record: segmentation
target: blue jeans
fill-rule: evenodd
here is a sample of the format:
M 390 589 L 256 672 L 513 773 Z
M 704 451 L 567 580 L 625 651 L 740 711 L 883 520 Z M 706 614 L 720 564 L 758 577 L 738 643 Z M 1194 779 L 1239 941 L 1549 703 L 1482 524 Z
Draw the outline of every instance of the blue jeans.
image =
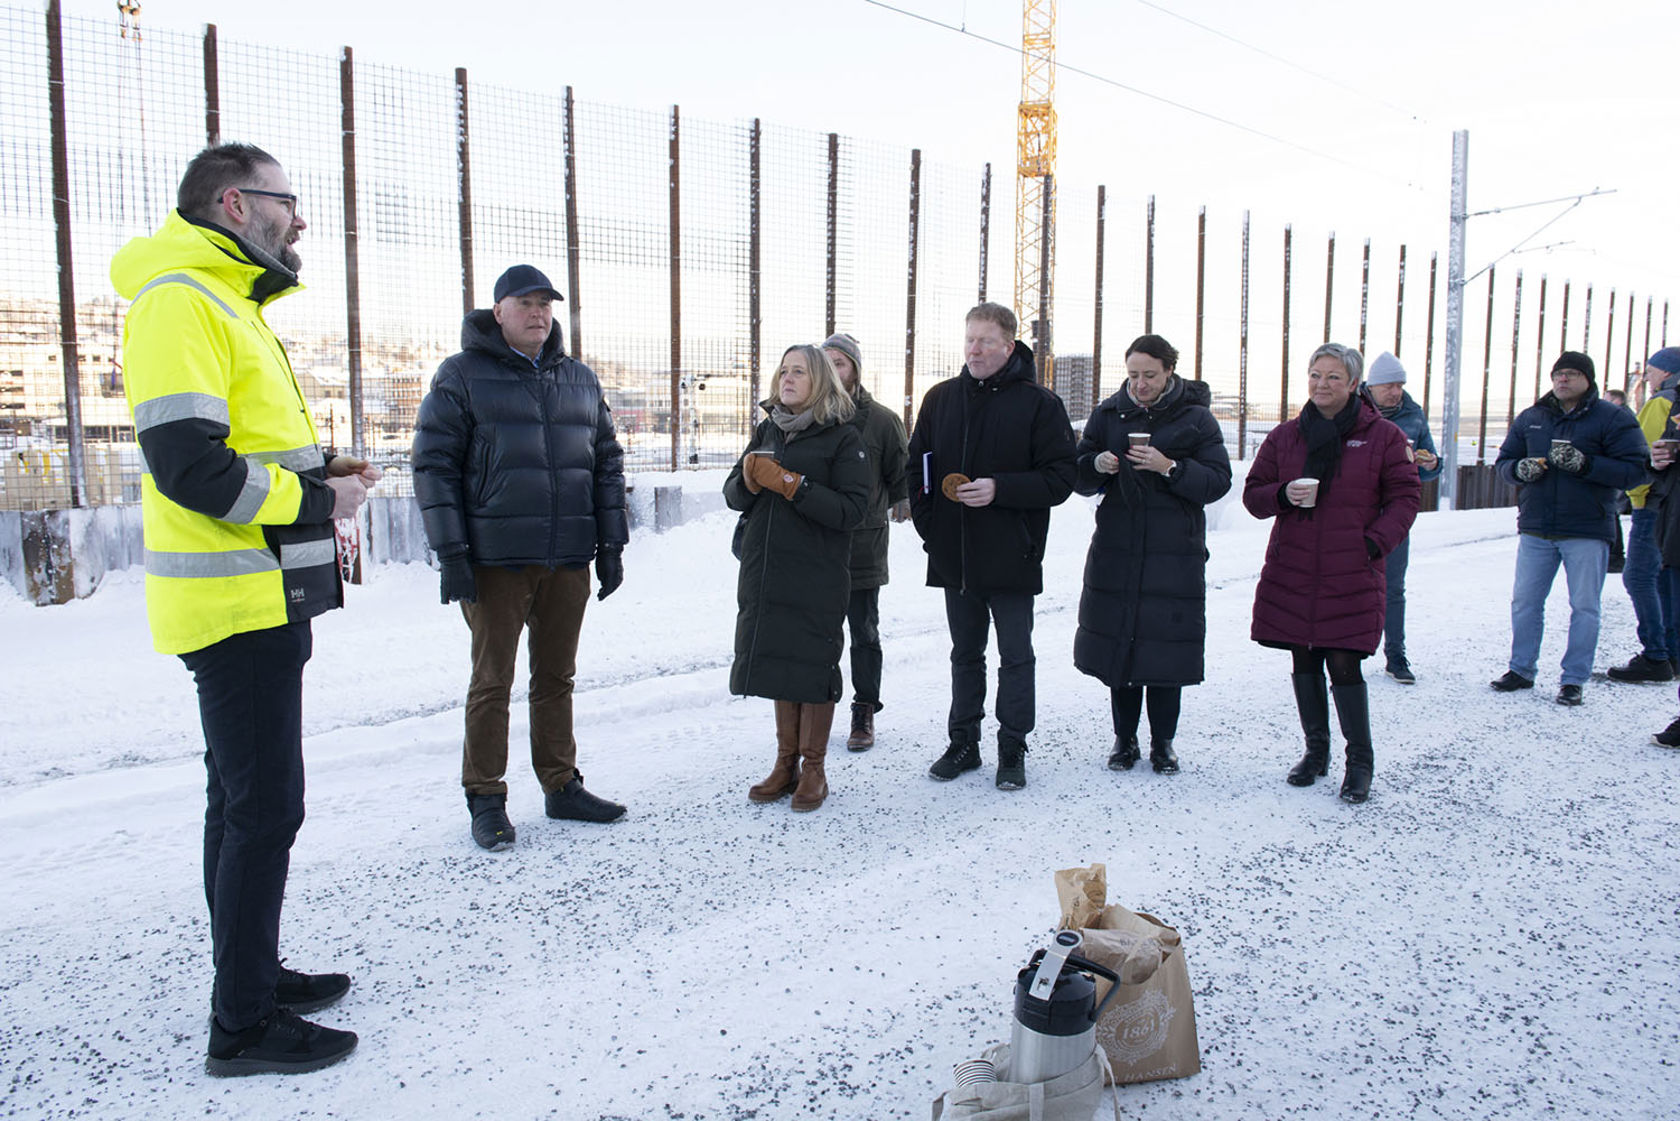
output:
M 1409 561 L 1409 534 L 1386 558 L 1386 575 L 1387 593 L 1384 629 L 1384 653 L 1388 660 L 1405 657 L 1405 577 Z
M 1544 606 L 1560 562 L 1564 566 L 1571 610 L 1567 644 L 1561 664 L 1563 684 L 1584 684 L 1591 675 L 1600 626 L 1600 599 L 1608 563 L 1608 541 L 1587 538 L 1549 539 L 1520 533 L 1511 610 L 1513 638 L 1509 669 L 1527 679 L 1536 680 L 1544 622 Z
M 1648 506 L 1633 511 L 1625 551 L 1625 565 L 1621 581 L 1632 603 L 1637 623 L 1637 635 L 1645 657 L 1658 661 L 1680 657 L 1680 647 L 1675 640 L 1675 629 L 1680 626 L 1675 599 L 1676 574 L 1663 568 L 1655 537 L 1658 512 Z

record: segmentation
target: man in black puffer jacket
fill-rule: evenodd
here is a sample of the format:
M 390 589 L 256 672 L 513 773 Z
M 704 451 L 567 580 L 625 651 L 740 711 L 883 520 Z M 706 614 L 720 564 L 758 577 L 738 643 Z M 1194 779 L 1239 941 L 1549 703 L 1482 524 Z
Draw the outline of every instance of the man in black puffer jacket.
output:
M 952 639 L 952 701 L 948 721 L 949 746 L 929 774 L 945 782 L 980 766 L 978 743 L 986 689 L 985 649 L 991 624 L 997 628 L 999 663 L 997 702 L 999 757 L 996 786 L 1010 791 L 1025 786 L 1026 737 L 1035 722 L 1035 662 L 1031 639 L 1034 597 L 1042 591 L 1042 564 L 1051 508 L 1068 499 L 1076 477 L 1074 433 L 1061 399 L 1034 382 L 1032 350 L 1015 339 L 1015 314 L 1000 305 L 984 302 L 967 313 L 964 366 L 959 376 L 935 385 L 924 397 L 909 444 L 912 516 L 929 558 L 927 584 L 945 590 L 947 619 Z
M 443 602 L 459 600 L 471 632 L 472 676 L 466 703 L 463 778 L 476 843 L 495 852 L 511 848 L 516 833 L 505 812 L 509 700 L 520 634 L 529 625 L 532 679 L 529 694 L 531 752 L 549 817 L 601 822 L 616 820 L 626 809 L 585 790 L 576 763 L 571 702 L 578 640 L 590 588 L 588 565 L 594 559 L 602 600 L 623 582 L 622 550 L 629 537 L 621 450 L 599 382 L 588 367 L 565 354 L 551 304 L 562 297 L 534 266 L 511 267 L 496 281 L 494 308 L 470 312 L 463 323 L 463 350 L 442 363 L 419 410 L 413 450 L 414 483 L 430 545 L 441 561 Z

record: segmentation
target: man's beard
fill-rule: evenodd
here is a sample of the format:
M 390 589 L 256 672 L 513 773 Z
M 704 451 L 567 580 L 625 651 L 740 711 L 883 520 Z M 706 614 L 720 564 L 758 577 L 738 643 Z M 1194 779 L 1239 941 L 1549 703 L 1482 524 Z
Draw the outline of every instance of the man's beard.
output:
M 301 258 L 288 241 L 290 234 L 290 222 L 283 226 L 277 223 L 265 225 L 258 233 L 256 240 L 261 248 L 267 252 L 289 271 L 295 274 L 301 270 Z

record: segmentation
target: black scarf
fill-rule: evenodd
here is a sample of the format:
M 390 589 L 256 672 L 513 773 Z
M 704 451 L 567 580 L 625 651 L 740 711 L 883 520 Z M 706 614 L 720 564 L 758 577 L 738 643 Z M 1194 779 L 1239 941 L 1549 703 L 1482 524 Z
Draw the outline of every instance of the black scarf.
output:
M 1361 408 L 1361 398 L 1356 394 L 1351 396 L 1344 408 L 1333 417 L 1326 418 L 1310 400 L 1303 408 L 1299 416 L 1307 451 L 1303 476 L 1319 479 L 1319 503 L 1327 496 L 1332 481 L 1338 472 L 1344 441 L 1355 425 Z

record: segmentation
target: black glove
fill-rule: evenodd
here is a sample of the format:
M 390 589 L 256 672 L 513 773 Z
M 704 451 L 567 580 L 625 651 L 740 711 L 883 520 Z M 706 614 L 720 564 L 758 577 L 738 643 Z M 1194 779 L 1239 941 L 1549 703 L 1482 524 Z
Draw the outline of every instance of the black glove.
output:
M 1549 461 L 1556 467 L 1572 474 L 1582 474 L 1586 469 L 1586 455 L 1571 444 L 1554 444 L 1548 457 Z
M 441 602 L 446 603 L 458 600 L 464 603 L 476 603 L 476 581 L 468 553 L 464 549 L 459 552 L 439 557 L 441 573 L 440 588 Z
M 1380 559 L 1382 555 L 1381 547 L 1371 538 L 1365 537 L 1364 542 L 1369 559 L 1373 561 Z
M 599 587 L 596 598 L 603 601 L 622 584 L 624 575 L 622 556 L 622 547 L 615 546 L 598 548 L 595 564 Z

